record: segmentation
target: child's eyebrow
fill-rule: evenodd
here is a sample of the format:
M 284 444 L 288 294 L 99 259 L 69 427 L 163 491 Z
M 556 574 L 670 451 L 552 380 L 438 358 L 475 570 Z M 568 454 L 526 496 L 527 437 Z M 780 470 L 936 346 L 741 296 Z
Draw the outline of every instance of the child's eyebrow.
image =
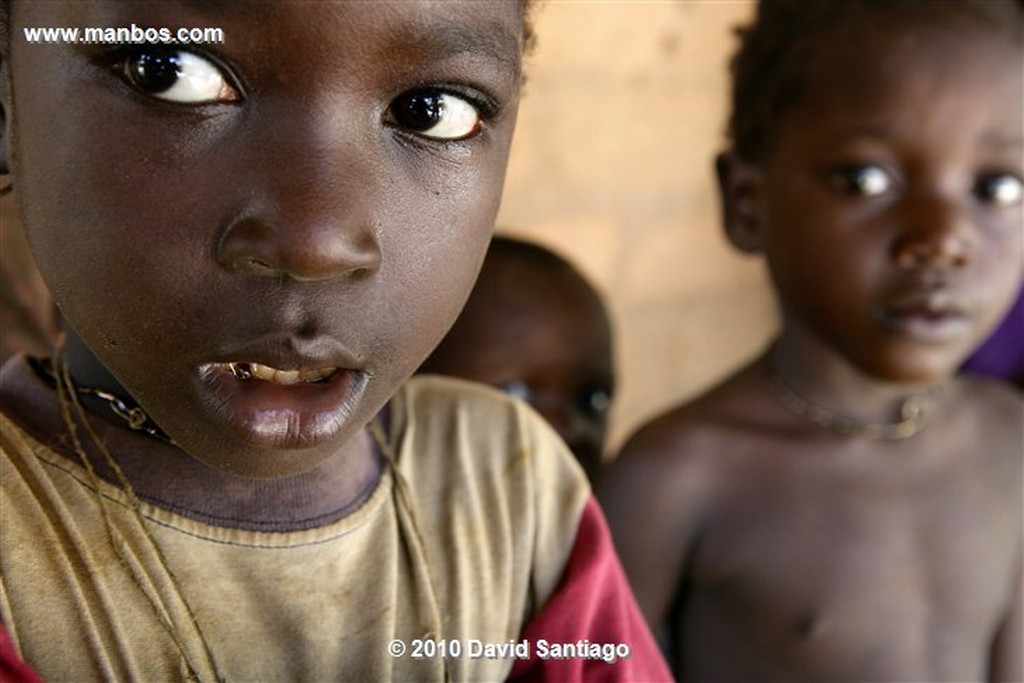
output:
M 995 151 L 1012 150 L 1018 149 L 1024 146 L 1024 137 L 1018 136 L 1005 136 L 998 132 L 990 132 L 982 136 L 978 146 L 986 149 Z
M 861 124 L 841 126 L 831 131 L 828 135 L 829 144 L 840 144 L 845 142 L 858 141 L 889 142 L 901 138 L 901 131 L 895 130 L 889 125 L 877 123 L 859 123 Z
M 521 69 L 522 46 L 520 35 L 511 31 L 506 24 L 496 21 L 481 21 L 470 24 L 453 15 L 445 20 L 418 22 L 414 20 L 406 22 L 399 21 L 385 41 L 393 47 L 407 49 L 412 48 L 425 55 L 438 59 L 463 54 L 480 55 L 501 63 L 518 79 Z M 240 3 L 236 0 L 178 0 L 201 16 L 212 17 L 219 14 L 232 14 L 248 16 L 252 10 L 247 3 Z M 264 9 L 269 13 L 273 13 L 274 9 L 272 4 Z
M 452 21 L 427 27 L 405 28 L 397 32 L 393 39 L 396 43 L 406 45 L 421 45 L 424 51 L 443 57 L 465 54 L 478 54 L 500 62 L 518 76 L 521 66 L 521 49 L 519 37 L 510 32 L 505 25 L 494 22 L 482 27 L 467 27 Z
M 913 137 L 916 130 L 908 126 L 900 126 L 896 127 L 883 124 L 866 124 L 842 129 L 835 135 L 836 141 L 844 139 L 856 139 L 875 140 L 884 142 Z M 1016 135 L 1006 135 L 997 130 L 989 130 L 981 135 L 977 141 L 977 146 L 984 149 L 996 151 L 1018 148 L 1024 145 L 1024 137 Z

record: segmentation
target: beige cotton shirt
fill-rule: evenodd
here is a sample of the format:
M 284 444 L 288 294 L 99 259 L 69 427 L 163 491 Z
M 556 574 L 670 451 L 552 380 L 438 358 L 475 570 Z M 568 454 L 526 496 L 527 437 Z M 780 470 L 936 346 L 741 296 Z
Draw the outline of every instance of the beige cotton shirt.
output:
M 440 378 L 417 377 L 402 388 L 392 402 L 391 438 L 409 499 L 403 504 L 393 471 L 387 470 L 364 504 L 339 521 L 304 531 L 270 532 L 211 526 L 143 502 L 140 510 L 156 549 L 143 531 L 124 491 L 102 480 L 97 486 L 80 464 L 44 445 L 0 414 L 0 616 L 20 653 L 48 681 L 177 681 L 187 679 L 190 665 L 201 680 L 215 680 L 215 669 L 227 681 L 442 680 L 447 669 L 453 680 L 500 680 L 510 672 L 512 659 L 414 657 L 390 655 L 389 643 L 426 637 L 501 642 L 516 638 L 532 614 L 553 594 L 570 553 L 589 489 L 578 467 L 549 427 L 522 406 L 484 388 Z M 113 542 L 123 543 L 125 561 L 113 550 Z

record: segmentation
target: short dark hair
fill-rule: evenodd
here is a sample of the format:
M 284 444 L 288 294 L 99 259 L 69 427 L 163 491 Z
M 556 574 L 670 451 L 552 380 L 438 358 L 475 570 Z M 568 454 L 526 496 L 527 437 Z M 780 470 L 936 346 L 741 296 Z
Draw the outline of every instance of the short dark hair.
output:
M 507 235 L 497 234 L 492 237 L 487 254 L 487 258 L 494 259 L 506 259 L 517 260 L 555 270 L 576 271 L 575 267 L 567 260 L 555 252 L 539 244 Z
M 581 292 L 585 291 L 596 307 L 607 319 L 608 313 L 602 295 L 583 273 L 572 263 L 558 253 L 541 244 L 525 240 L 505 234 L 495 234 L 490 242 L 478 282 L 485 276 L 487 271 L 502 264 L 516 263 L 537 269 L 565 284 L 576 284 Z
M 760 0 L 753 23 L 737 30 L 741 45 L 731 61 L 732 84 L 730 117 L 727 132 L 733 150 L 749 161 L 759 162 L 771 147 L 771 133 L 787 110 L 799 103 L 803 93 L 805 71 L 802 66 L 819 50 L 827 49 L 828 42 L 821 39 L 823 34 L 835 28 L 858 21 L 869 15 L 877 15 L 898 10 L 917 10 L 937 15 L 939 10 L 955 10 L 958 16 L 973 17 L 1020 40 L 1024 39 L 1024 0 Z

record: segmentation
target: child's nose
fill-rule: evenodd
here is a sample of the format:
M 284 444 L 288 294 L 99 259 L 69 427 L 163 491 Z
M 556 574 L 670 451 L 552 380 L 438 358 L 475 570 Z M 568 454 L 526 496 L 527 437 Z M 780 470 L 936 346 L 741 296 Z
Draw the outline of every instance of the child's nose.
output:
M 252 184 L 249 202 L 220 232 L 217 248 L 217 261 L 233 272 L 306 281 L 324 280 L 339 277 L 364 278 L 380 267 L 381 253 L 376 225 L 374 204 L 379 184 L 370 171 L 371 166 L 346 136 L 344 126 L 339 126 L 337 117 L 322 119 L 312 117 L 286 131 L 279 127 L 261 140 L 258 158 L 250 161 L 258 170 L 244 180 Z
M 293 221 L 282 224 L 253 217 L 234 222 L 225 232 L 218 246 L 218 261 L 233 272 L 274 277 L 284 276 L 299 281 L 315 281 L 340 277 L 363 278 L 376 271 L 380 263 L 380 252 L 377 241 L 370 228 L 349 231 L 334 222 L 322 222 L 309 225 L 298 225 Z
M 898 237 L 894 246 L 893 255 L 896 264 L 902 268 L 943 267 L 961 267 L 968 264 L 972 257 L 974 239 L 973 230 L 973 218 L 969 208 L 957 199 L 936 195 L 914 197 L 908 200 L 905 227 Z

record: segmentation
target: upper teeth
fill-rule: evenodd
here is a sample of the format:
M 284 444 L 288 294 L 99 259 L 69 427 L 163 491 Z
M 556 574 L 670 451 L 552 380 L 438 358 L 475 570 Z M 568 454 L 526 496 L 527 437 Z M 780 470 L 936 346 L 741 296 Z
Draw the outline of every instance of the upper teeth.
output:
M 255 378 L 287 385 L 303 382 L 314 382 L 322 380 L 334 374 L 337 369 L 332 367 L 309 370 L 282 370 L 257 363 L 239 363 L 234 362 L 226 364 L 226 369 L 238 377 L 244 379 Z

